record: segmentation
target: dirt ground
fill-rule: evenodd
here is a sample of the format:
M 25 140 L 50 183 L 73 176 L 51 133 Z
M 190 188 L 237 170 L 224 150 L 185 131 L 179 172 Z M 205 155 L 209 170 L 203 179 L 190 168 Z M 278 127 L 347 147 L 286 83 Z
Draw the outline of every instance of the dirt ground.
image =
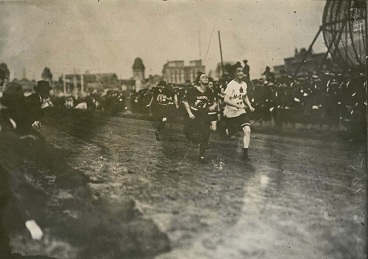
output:
M 348 142 L 336 135 L 307 131 L 280 131 L 258 127 L 253 129 L 250 150 L 251 162 L 247 164 L 240 159 L 242 148 L 240 134 L 235 140 L 227 140 L 214 133 L 211 137 L 207 165 L 197 162 L 197 147 L 187 141 L 184 136 L 181 125 L 175 124 L 171 130 L 167 126 L 162 135 L 162 141 L 155 141 L 153 122 L 117 116 L 109 117 L 88 111 L 72 111 L 49 114 L 41 130 L 46 142 L 29 148 L 33 156 L 18 162 L 15 172 L 15 183 L 19 204 L 10 210 L 8 222 L 13 250 L 24 255 L 46 255 L 58 258 L 157 258 L 161 259 L 180 258 L 366 258 L 365 250 L 367 232 L 366 207 L 366 154 L 364 145 Z M 31 217 L 35 219 L 45 233 L 41 241 L 33 240 L 23 226 L 22 219 Z

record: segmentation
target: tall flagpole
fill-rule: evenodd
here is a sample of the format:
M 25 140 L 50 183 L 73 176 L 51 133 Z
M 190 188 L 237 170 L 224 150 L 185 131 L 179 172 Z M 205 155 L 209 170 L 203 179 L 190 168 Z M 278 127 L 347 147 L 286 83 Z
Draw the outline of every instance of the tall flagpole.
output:
M 224 69 L 223 60 L 222 49 L 221 42 L 220 31 L 218 31 L 219 45 L 220 49 L 221 63 L 221 76 L 225 75 L 224 74 Z
M 81 96 L 84 97 L 84 76 L 85 75 L 81 74 Z
M 368 102 L 368 1 L 366 1 L 365 20 L 365 38 L 366 44 L 365 48 L 366 52 L 365 63 L 365 93 L 366 91 L 365 101 Z M 368 110 L 366 106 L 365 128 L 367 134 L 368 131 Z M 365 153 L 366 155 L 368 151 L 368 138 L 366 138 Z M 368 192 L 366 192 L 366 202 L 368 199 Z M 368 246 L 366 246 L 366 254 L 368 254 Z M 368 162 L 366 160 L 366 170 L 368 166 L 367 167 Z
M 65 71 L 63 74 L 63 91 L 65 97 L 66 95 L 66 80 Z
M 201 60 L 201 31 L 199 28 L 199 60 Z

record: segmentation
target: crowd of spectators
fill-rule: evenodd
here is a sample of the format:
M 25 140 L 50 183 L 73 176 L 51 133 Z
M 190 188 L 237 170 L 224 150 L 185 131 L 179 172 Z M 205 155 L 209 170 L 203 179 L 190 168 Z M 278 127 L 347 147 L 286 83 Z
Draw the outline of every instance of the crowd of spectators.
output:
M 253 80 L 248 90 L 255 107 L 258 112 L 257 119 L 262 120 L 270 119 L 270 114 L 274 114 L 277 122 L 285 122 L 315 124 L 338 124 L 342 121 L 346 122 L 351 121 L 361 121 L 365 120 L 366 100 L 366 86 L 364 74 L 348 75 L 330 73 L 326 73 L 319 76 L 315 75 L 311 76 L 298 78 L 286 77 L 269 82 L 262 79 L 258 80 Z
M 334 125 L 361 131 L 365 126 L 367 104 L 366 99 L 366 90 L 365 75 L 354 73 L 346 74 L 324 73 L 323 74 L 306 76 L 296 78 L 286 75 L 276 78 L 265 74 L 262 78 L 247 82 L 249 97 L 256 111 L 250 115 L 252 120 L 262 122 L 271 122 L 276 126 L 285 123 L 295 124 L 295 123 L 333 126 Z M 148 89 L 137 91 L 107 90 L 101 93 L 94 92 L 83 98 L 76 99 L 71 97 L 53 101 L 60 104 L 55 106 L 70 108 L 77 107 L 80 102 L 86 102 L 88 109 L 96 109 L 112 113 L 123 112 L 131 113 L 150 114 L 150 110 L 147 106 L 152 95 L 152 91 Z M 214 91 L 218 98 L 220 115 L 223 104 L 222 94 L 231 78 L 226 76 L 214 83 Z M 169 84 L 170 89 L 174 90 L 180 105 L 185 92 L 193 85 L 187 84 Z M 183 108 L 179 108 L 176 112 L 179 118 Z

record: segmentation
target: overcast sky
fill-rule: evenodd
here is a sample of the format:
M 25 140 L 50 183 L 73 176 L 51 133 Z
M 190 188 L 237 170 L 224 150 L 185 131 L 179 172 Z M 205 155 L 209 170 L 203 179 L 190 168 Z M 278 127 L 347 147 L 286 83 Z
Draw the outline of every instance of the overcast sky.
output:
M 26 1 L 0 1 L 0 62 L 6 62 L 11 70 L 11 76 L 21 78 L 25 67 L 29 79 L 40 79 L 43 68 L 48 66 L 56 77 L 64 73 L 91 71 L 89 72 L 112 72 L 117 74 L 119 78 L 130 78 L 132 74 L 132 67 L 135 57 L 141 57 L 146 68 L 146 77 L 150 74 L 161 74 L 164 63 L 170 60 L 183 60 L 187 63 L 192 60 L 201 58 L 206 66 L 206 73 L 215 68 L 220 59 L 218 32 L 220 30 L 224 61 L 241 61 L 248 58 L 252 78 L 259 77 L 266 65 L 270 66 L 283 64 L 283 58 L 293 56 L 295 48 L 308 48 L 321 24 L 325 0 L 206 0 L 200 1 L 178 0 L 133 0 L 129 1 L 117 0 L 96 0 L 60 1 L 48 0 Z M 314 47 L 314 52 L 324 52 L 326 48 L 320 36 Z

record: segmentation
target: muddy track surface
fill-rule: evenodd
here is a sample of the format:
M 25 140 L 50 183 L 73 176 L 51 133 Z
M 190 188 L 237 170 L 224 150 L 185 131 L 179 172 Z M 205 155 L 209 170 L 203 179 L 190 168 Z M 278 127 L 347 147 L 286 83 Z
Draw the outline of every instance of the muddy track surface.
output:
M 18 221 L 12 219 L 12 244 L 15 251 L 24 254 L 40 254 L 63 258 L 276 258 L 365 258 L 364 249 L 366 242 L 366 181 L 364 151 L 362 146 L 345 142 L 335 137 L 324 138 L 294 134 L 273 134 L 255 129 L 252 134 L 250 155 L 252 161 L 246 165 L 240 158 L 242 148 L 240 135 L 234 140 L 224 140 L 214 133 L 211 137 L 207 164 L 197 163 L 197 147 L 185 140 L 180 124 L 166 128 L 162 135 L 162 141 L 155 141 L 153 122 L 119 117 L 105 117 L 88 112 L 77 112 L 55 115 L 47 119 L 41 131 L 46 141 L 37 160 L 23 161 L 18 173 L 26 175 L 26 183 L 39 192 L 38 196 L 32 195 L 30 210 L 46 234 L 41 241 L 33 241 L 24 229 L 16 227 Z

